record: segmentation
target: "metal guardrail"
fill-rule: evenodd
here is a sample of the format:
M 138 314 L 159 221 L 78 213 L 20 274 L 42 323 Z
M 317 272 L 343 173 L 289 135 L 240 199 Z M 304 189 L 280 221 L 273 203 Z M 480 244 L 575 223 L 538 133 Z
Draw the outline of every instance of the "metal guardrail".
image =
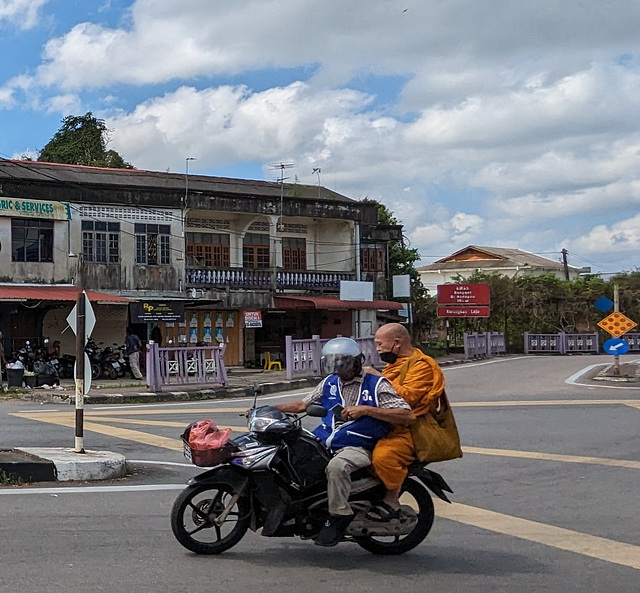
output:
M 525 332 L 524 337 L 524 348 L 525 354 L 546 353 L 555 353 L 559 354 L 576 353 L 599 353 L 599 339 L 597 333 L 579 334 L 569 334 L 562 332 L 555 334 L 546 334 Z
M 290 336 L 285 336 L 285 363 L 287 376 L 287 380 L 291 380 L 296 373 L 298 375 L 303 374 L 318 376 L 321 374 L 320 363 L 322 348 L 329 339 L 321 339 L 317 334 L 308 339 L 294 339 Z M 380 366 L 381 362 L 377 353 L 375 342 L 373 337 L 365 338 L 353 338 L 359 345 L 364 357 L 364 366 Z
M 213 384 L 226 385 L 228 381 L 226 369 L 223 358 L 227 345 L 196 347 L 161 347 L 157 344 L 147 344 L 146 361 L 146 377 L 148 388 L 154 392 L 161 392 L 163 386 L 170 385 L 201 384 Z
M 464 339 L 464 348 L 465 358 L 478 358 L 498 355 L 506 353 L 506 347 L 505 338 L 503 333 L 495 332 L 477 333 L 465 333 L 463 337 Z

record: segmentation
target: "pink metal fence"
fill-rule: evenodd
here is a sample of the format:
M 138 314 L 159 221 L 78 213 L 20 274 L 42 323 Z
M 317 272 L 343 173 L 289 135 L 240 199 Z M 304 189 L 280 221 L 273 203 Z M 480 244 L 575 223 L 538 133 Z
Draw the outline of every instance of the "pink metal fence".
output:
M 322 347 L 329 339 L 321 339 L 317 334 L 308 339 L 294 339 L 290 336 L 285 337 L 285 361 L 287 375 L 287 379 L 291 380 L 294 375 L 312 375 L 317 376 L 321 375 L 320 360 Z M 376 351 L 375 342 L 373 337 L 365 338 L 353 338 L 359 345 L 364 357 L 364 366 L 380 366 L 381 362 Z
M 488 332 L 484 333 L 464 333 L 464 346 L 465 358 L 475 358 L 493 356 L 506 353 L 506 348 L 504 334 L 497 332 Z
M 194 347 L 170 347 L 162 348 L 155 344 L 147 344 L 146 363 L 147 384 L 150 390 L 156 392 L 162 391 L 163 386 L 193 384 L 218 384 L 223 386 L 227 384 L 227 373 L 223 358 L 226 345 Z

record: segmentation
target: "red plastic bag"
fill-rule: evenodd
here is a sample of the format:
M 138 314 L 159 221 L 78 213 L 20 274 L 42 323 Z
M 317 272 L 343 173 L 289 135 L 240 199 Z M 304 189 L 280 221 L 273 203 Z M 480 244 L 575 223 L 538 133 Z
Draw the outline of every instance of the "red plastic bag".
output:
M 190 428 L 188 441 L 191 448 L 197 450 L 203 450 L 220 449 L 229 439 L 230 428 L 220 430 L 212 420 L 208 419 L 192 424 Z

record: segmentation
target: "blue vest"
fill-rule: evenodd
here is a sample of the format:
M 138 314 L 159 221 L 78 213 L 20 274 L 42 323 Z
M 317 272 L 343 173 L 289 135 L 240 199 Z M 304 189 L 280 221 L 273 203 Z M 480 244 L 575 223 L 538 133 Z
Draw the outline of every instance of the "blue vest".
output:
M 318 437 L 334 452 L 339 449 L 347 446 L 358 447 L 373 450 L 378 440 L 387 435 L 391 428 L 390 423 L 368 416 L 363 416 L 355 420 L 336 424 L 336 416 L 329 410 L 337 404 L 345 406 L 345 402 L 341 393 L 339 377 L 331 374 L 324 382 L 322 396 L 319 402 L 328 412 L 323 421 L 313 432 Z M 377 388 L 383 378 L 376 375 L 364 374 L 357 405 L 378 406 Z

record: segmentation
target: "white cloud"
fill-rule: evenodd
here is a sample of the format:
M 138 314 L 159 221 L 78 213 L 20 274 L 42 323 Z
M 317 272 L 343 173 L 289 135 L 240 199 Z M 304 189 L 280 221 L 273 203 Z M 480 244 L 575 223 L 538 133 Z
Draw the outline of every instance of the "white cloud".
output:
M 590 254 L 609 253 L 631 252 L 636 253 L 640 250 L 640 213 L 634 217 L 619 221 L 610 225 L 597 225 L 586 234 L 569 242 L 571 249 L 578 252 Z
M 40 10 L 50 0 L 0 0 L 0 27 L 6 23 L 21 29 L 30 29 L 37 24 Z
M 183 170 L 185 156 L 197 157 L 197 170 L 215 173 L 216 168 L 241 163 L 263 163 L 265 179 L 275 177 L 267 163 L 292 159 L 301 182 L 317 183 L 312 168 L 322 167 L 322 184 L 352 197 L 381 199 L 404 225 L 413 245 L 442 255 L 477 241 L 545 251 L 570 241 L 577 249 L 591 233 L 620 233 L 616 226 L 595 227 L 600 209 L 634 211 L 640 199 L 640 64 L 640 4 L 634 0 L 584 1 L 579 7 L 551 0 L 517 3 L 501 0 L 408 0 L 401 4 L 394 0 L 327 0 L 320 6 L 307 0 L 195 0 L 172 4 L 163 0 L 135 0 L 120 18 L 112 18 L 115 4 L 105 0 L 98 10 L 104 21 L 83 16 L 43 48 L 42 61 L 0 86 L 0 108 L 33 109 L 64 115 L 85 108 L 104 118 L 112 131 L 112 147 L 140 168 Z M 4 6 L 44 6 L 44 2 L 0 2 L 0 22 Z M 379 87 L 379 102 L 367 80 L 390 76 Z M 256 80 L 256 89 L 240 81 Z

